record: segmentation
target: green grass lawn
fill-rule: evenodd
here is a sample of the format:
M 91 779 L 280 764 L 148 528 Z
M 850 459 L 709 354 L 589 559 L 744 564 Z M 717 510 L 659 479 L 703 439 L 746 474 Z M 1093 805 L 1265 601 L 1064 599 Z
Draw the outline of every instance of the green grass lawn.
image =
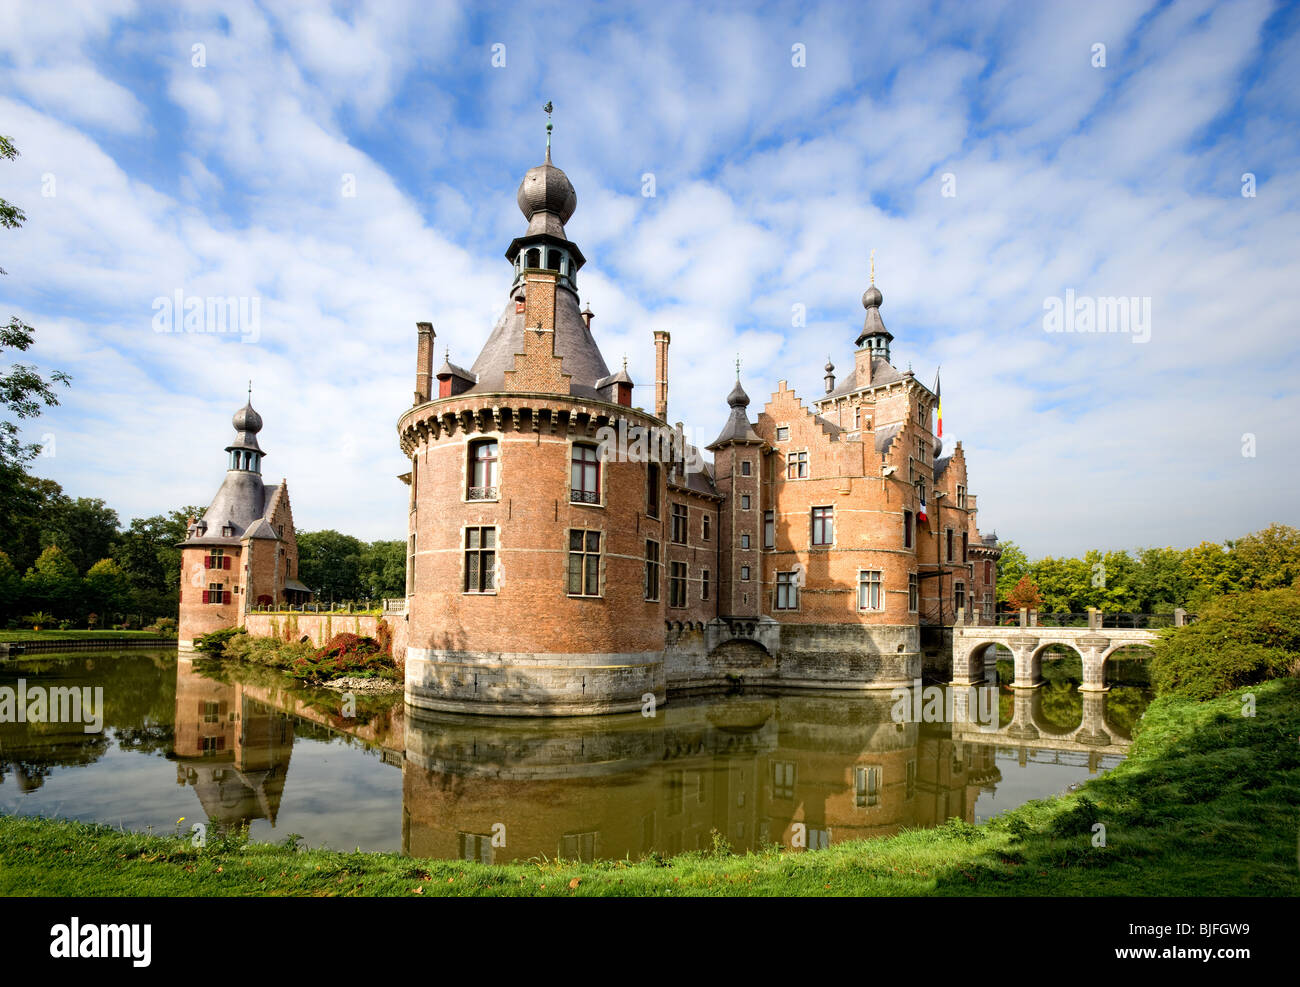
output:
M 36 632 L 29 628 L 21 630 L 0 630 L 0 642 L 47 640 L 95 639 L 116 640 L 132 638 L 151 638 L 165 640 L 175 639 L 175 634 L 161 636 L 152 631 L 138 630 L 102 630 L 72 629 L 68 630 L 44 629 Z
M 938 829 L 908 831 L 882 840 L 840 843 L 816 852 L 770 851 L 737 855 L 721 851 L 621 862 L 535 862 L 498 866 L 377 854 L 291 849 L 282 845 L 246 844 L 239 838 L 215 839 L 200 851 L 178 836 L 146 836 L 83 824 L 0 815 L 0 893 L 8 895 L 553 895 L 1235 895 L 1294 896 L 1300 893 L 1297 834 L 1300 811 L 1300 681 L 1287 678 L 1205 702 L 1165 697 L 1149 706 L 1127 760 L 1070 795 L 1032 802 L 980 827 L 956 821 Z M 1241 693 L 1255 694 L 1256 716 L 1243 717 Z M 1105 826 L 1105 846 L 1094 846 L 1094 823 Z

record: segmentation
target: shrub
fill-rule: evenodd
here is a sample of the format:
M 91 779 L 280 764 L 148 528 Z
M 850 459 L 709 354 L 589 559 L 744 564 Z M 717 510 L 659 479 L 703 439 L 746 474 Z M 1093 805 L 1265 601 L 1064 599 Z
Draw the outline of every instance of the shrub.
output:
M 244 628 L 228 627 L 206 634 L 197 636 L 193 641 L 194 650 L 211 653 L 222 654 L 225 650 L 228 642 L 236 636 L 245 634 Z
M 351 633 L 342 633 L 335 635 L 325 647 L 295 659 L 290 665 L 289 673 L 297 678 L 308 681 L 326 681 L 345 676 L 368 678 L 396 678 L 396 672 L 391 658 L 375 639 Z
M 1237 688 L 1300 672 L 1300 592 L 1291 588 L 1233 594 L 1217 599 L 1204 608 L 1195 624 L 1164 631 L 1155 646 L 1150 673 L 1157 695 L 1179 695 L 1198 700 L 1212 699 Z

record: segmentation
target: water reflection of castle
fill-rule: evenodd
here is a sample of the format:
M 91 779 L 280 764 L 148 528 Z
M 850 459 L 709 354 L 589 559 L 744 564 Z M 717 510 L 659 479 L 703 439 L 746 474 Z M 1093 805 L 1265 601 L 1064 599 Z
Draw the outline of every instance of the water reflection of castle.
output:
M 544 721 L 411 712 L 400 705 L 357 726 L 314 710 L 290 692 L 205 679 L 183 661 L 178 672 L 174 754 L 178 783 L 192 785 L 212 825 L 222 828 L 260 818 L 275 823 L 284 789 L 298 720 L 357 737 L 383 749 L 382 763 L 402 767 L 402 848 L 409 855 L 502 862 L 535 857 L 616 858 L 708 848 L 716 831 L 739 851 L 770 843 L 811 848 L 942 824 L 953 817 L 974 823 L 976 800 L 1002 780 L 995 758 L 1000 748 L 1021 748 L 1021 763 L 1040 747 L 1078 754 L 1092 773 L 1122 750 L 1128 735 L 1106 718 L 1100 693 L 1071 736 L 1059 735 L 1027 699 L 994 734 L 981 733 L 978 727 L 894 722 L 888 696 L 796 695 L 682 699 L 648 717 L 632 714 Z

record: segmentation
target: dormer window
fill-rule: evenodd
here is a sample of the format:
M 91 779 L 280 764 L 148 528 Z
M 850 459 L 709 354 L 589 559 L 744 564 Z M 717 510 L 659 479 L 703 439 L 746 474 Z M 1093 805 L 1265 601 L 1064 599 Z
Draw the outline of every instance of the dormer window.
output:
M 222 537 L 233 537 L 235 533 L 234 526 L 229 523 L 222 526 Z

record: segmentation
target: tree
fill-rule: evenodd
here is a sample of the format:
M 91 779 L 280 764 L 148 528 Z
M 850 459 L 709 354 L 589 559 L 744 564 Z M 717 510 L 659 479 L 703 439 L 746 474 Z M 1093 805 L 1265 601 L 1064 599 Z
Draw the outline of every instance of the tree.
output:
M 1012 610 L 1017 611 L 1023 608 L 1037 610 L 1042 608 L 1042 599 L 1038 586 L 1026 575 L 1021 577 L 1006 597 L 1006 602 Z
M 84 594 L 82 600 L 82 609 L 100 614 L 103 618 L 109 614 L 121 611 L 131 603 L 131 587 L 127 575 L 113 559 L 104 558 L 89 568 L 84 581 Z
M 18 571 L 13 565 L 7 553 L 0 551 L 0 619 L 5 620 L 18 616 L 21 603 L 22 579 Z
M 1238 560 L 1238 580 L 1242 589 L 1271 589 L 1291 586 L 1300 576 L 1300 529 L 1275 522 L 1267 528 L 1228 543 L 1232 554 Z
M 108 557 L 114 543 L 117 539 L 120 522 L 117 512 L 108 506 L 100 498 L 81 498 L 71 499 L 63 497 L 48 508 L 42 523 L 41 539 L 42 547 L 57 545 L 69 558 L 80 574 L 87 572 L 96 561 Z
M 23 581 L 23 604 L 30 609 L 48 610 L 60 617 L 71 615 L 78 606 L 81 587 L 81 580 L 73 564 L 57 546 L 51 546 L 45 550 L 26 574 Z
M 406 543 L 400 540 L 374 541 L 363 548 L 359 561 L 359 578 L 363 593 L 374 599 L 389 597 L 403 597 L 405 593 L 406 563 Z
M 998 562 L 996 592 L 999 600 L 1006 600 L 1012 589 L 1030 570 L 1030 562 L 1025 552 L 1013 540 L 1001 543 L 1002 554 Z
M 0 402 L 15 420 L 0 420 L 0 496 L 6 495 L 17 482 L 25 464 L 39 454 L 40 444 L 20 442 L 18 421 L 39 415 L 42 407 L 57 405 L 58 401 L 52 385 L 60 383 L 67 386 L 72 378 L 60 371 L 53 371 L 47 381 L 33 365 L 13 364 L 0 378 Z M 14 315 L 7 325 L 0 325 L 0 355 L 7 349 L 25 352 L 33 343 L 35 330 Z M 20 209 L 0 197 L 0 228 L 17 229 L 27 218 Z M 13 161 L 19 153 L 8 137 L 0 136 L 0 159 Z
M 300 580 L 323 599 L 339 601 L 357 599 L 365 595 L 359 576 L 360 559 L 364 546 L 360 540 L 331 529 L 315 532 L 302 532 L 297 535 Z

